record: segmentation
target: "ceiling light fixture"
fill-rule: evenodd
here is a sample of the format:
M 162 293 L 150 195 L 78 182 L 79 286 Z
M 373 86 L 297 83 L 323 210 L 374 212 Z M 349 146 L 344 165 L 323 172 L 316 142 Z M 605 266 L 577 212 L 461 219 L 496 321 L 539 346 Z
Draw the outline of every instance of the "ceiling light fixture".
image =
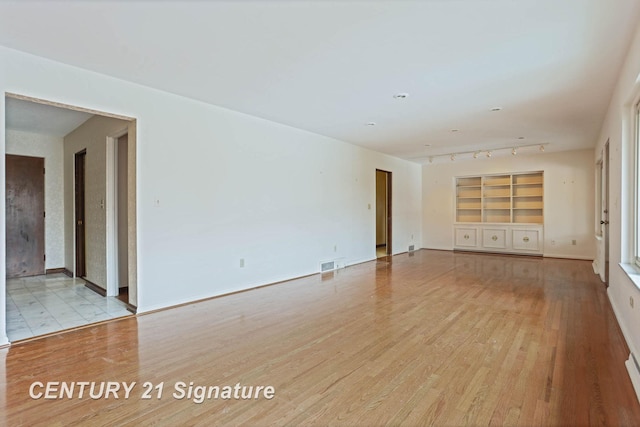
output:
M 459 129 L 452 129 L 449 131 L 454 133 L 459 131 Z
M 514 156 L 523 150 L 527 153 L 526 149 L 533 150 L 539 149 L 543 153 L 545 149 L 545 146 L 550 143 L 544 143 L 540 144 L 531 144 L 515 146 L 495 147 L 491 149 L 484 149 L 469 151 L 461 151 L 436 154 L 427 154 L 414 158 L 428 158 L 430 164 L 439 158 L 448 157 L 451 161 L 460 160 L 471 159 L 471 158 L 475 159 L 479 158 L 480 154 L 484 153 L 487 158 L 492 158 L 494 151 L 500 154 L 508 152 L 507 150 Z
M 497 112 L 502 110 L 502 107 L 494 107 L 489 110 L 492 112 Z
M 377 124 L 374 122 L 370 122 L 366 123 L 366 126 L 374 126 Z
M 405 99 L 409 97 L 409 94 L 407 93 L 398 93 L 393 96 L 396 99 Z
M 518 138 L 519 140 L 523 140 L 526 138 L 523 136 L 519 136 Z

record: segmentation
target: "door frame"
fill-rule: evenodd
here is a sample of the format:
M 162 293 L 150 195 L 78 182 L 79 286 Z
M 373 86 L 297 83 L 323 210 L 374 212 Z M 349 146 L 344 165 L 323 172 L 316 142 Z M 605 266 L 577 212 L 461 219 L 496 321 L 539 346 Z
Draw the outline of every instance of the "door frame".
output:
M 119 270 L 118 261 L 118 206 L 117 188 L 118 168 L 122 165 L 118 165 L 118 141 L 120 137 L 128 134 L 129 129 L 127 127 L 107 137 L 106 142 L 106 170 L 107 174 L 106 183 L 106 195 L 107 249 L 106 253 L 107 271 L 106 281 L 107 289 L 107 296 L 116 296 L 120 293 L 117 279 Z
M 609 276 L 609 215 L 610 211 L 609 200 L 609 181 L 610 177 L 609 168 L 609 140 L 607 140 L 596 163 L 596 196 L 595 200 L 596 204 L 596 219 L 595 228 L 598 247 L 594 264 L 594 270 L 599 276 L 602 281 L 608 286 Z

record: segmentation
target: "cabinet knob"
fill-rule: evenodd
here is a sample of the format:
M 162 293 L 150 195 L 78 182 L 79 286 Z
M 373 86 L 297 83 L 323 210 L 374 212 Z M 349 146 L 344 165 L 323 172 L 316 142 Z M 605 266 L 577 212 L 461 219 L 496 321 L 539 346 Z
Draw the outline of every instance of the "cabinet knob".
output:
M 493 235 L 492 238 L 493 241 L 495 241 L 499 238 L 495 235 Z
M 529 240 L 529 237 L 525 236 L 524 238 L 523 236 L 523 241 L 526 242 L 530 241 Z

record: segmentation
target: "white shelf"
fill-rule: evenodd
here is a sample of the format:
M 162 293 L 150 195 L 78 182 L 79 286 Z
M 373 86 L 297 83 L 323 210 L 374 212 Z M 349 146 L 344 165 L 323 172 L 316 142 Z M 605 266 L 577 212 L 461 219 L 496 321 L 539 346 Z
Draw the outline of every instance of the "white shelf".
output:
M 454 248 L 463 250 L 500 252 L 538 255 L 542 254 L 543 235 L 544 191 L 543 183 L 544 179 L 543 172 L 533 172 L 465 177 L 456 178 L 456 194 L 454 226 L 455 240 Z

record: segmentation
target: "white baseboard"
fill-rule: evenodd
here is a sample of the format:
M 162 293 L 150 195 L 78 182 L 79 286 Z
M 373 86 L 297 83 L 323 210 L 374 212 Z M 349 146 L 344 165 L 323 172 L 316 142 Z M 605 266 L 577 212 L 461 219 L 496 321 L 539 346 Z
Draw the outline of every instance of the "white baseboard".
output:
M 599 275 L 599 272 L 597 260 L 594 260 L 592 263 L 592 267 L 595 274 L 598 275 Z
M 615 317 L 618 324 L 623 334 L 623 336 L 630 350 L 634 354 L 639 354 L 637 350 L 634 347 L 632 340 L 630 339 L 631 335 L 627 329 L 626 325 L 621 320 L 622 318 L 620 314 L 620 311 L 616 304 L 614 300 L 609 293 L 611 288 L 608 288 L 607 292 L 610 303 L 614 312 Z
M 636 349 L 634 348 L 633 343 L 629 338 L 630 336 L 625 324 L 620 319 L 619 310 L 614 300 L 610 295 L 608 289 L 607 293 L 617 322 L 623 334 L 626 343 L 631 352 L 628 359 L 625 363 L 628 373 L 633 385 L 638 400 L 640 403 L 640 374 L 633 355 L 638 353 Z
M 639 368 L 632 354 L 630 354 L 628 359 L 625 363 L 628 372 L 634 388 L 638 400 L 640 403 L 640 373 Z
M 452 251 L 455 249 L 452 247 L 440 247 L 433 246 L 429 247 L 423 247 L 420 249 L 431 250 L 435 250 L 448 251 Z
M 593 257 L 589 256 L 576 255 L 570 254 L 560 254 L 548 253 L 544 253 L 543 256 L 547 258 L 559 258 L 566 259 L 587 260 L 593 260 Z

